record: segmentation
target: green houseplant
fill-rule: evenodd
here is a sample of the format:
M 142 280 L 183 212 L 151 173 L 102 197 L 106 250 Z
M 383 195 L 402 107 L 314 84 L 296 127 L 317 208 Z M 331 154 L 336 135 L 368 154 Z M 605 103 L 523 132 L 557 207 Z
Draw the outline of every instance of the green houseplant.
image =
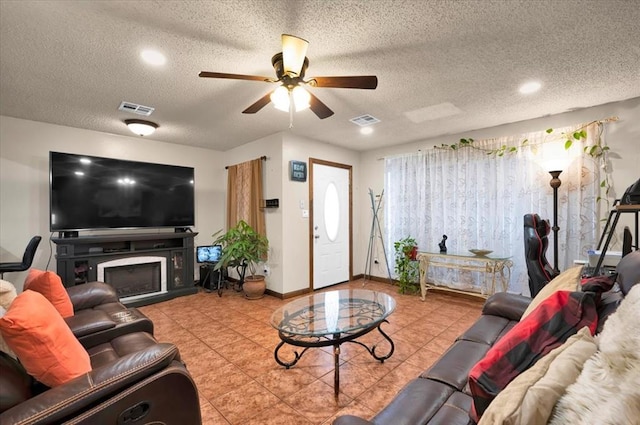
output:
M 418 264 L 416 260 L 417 248 L 417 243 L 415 239 L 411 237 L 407 237 L 398 241 L 394 242 L 395 258 L 395 266 L 394 270 L 397 276 L 399 284 L 399 293 L 415 293 L 419 289 L 418 282 L 418 277 L 419 273 L 418 268 Z
M 213 235 L 214 239 L 213 244 L 222 245 L 222 255 L 214 269 L 219 269 L 229 267 L 236 267 L 240 275 L 240 285 L 244 289 L 245 295 L 248 299 L 255 299 L 262 298 L 266 289 L 265 276 L 257 274 L 258 268 L 258 263 L 265 261 L 268 253 L 269 245 L 268 239 L 254 230 L 249 224 L 242 220 L 233 227 L 229 229 L 224 234 L 221 229 Z

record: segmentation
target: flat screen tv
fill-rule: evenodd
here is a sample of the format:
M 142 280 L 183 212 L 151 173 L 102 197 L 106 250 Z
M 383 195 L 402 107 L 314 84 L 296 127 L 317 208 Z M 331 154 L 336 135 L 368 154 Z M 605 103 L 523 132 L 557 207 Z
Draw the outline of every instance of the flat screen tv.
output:
M 215 263 L 219 261 L 222 255 L 222 245 L 211 245 L 209 246 L 198 246 L 196 249 L 196 253 L 197 263 Z
M 67 231 L 113 229 L 158 228 L 165 227 L 184 228 L 194 225 L 194 168 L 56 152 L 50 152 L 50 231 Z

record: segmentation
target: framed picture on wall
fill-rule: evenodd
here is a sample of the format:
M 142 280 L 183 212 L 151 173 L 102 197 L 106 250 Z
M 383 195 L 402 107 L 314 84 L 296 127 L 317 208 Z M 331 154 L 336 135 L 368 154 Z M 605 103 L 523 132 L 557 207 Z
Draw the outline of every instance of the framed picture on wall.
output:
M 307 166 L 306 162 L 291 160 L 290 163 L 290 180 L 295 181 L 305 182 L 307 178 Z

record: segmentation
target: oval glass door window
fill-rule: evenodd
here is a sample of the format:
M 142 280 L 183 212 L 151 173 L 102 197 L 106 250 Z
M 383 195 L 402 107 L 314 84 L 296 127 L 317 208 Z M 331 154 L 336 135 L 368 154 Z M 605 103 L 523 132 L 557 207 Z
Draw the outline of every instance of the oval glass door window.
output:
M 332 242 L 336 240 L 340 223 L 340 204 L 337 187 L 334 182 L 330 182 L 327 186 L 324 199 L 324 217 L 325 229 L 328 239 Z

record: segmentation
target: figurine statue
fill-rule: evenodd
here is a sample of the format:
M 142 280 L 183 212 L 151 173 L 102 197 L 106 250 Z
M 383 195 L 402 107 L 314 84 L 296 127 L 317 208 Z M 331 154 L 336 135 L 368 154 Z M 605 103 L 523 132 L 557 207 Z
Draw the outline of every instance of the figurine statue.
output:
M 443 235 L 442 241 L 439 244 L 440 252 L 442 253 L 446 253 L 447 251 L 446 243 L 447 237 L 446 235 Z

